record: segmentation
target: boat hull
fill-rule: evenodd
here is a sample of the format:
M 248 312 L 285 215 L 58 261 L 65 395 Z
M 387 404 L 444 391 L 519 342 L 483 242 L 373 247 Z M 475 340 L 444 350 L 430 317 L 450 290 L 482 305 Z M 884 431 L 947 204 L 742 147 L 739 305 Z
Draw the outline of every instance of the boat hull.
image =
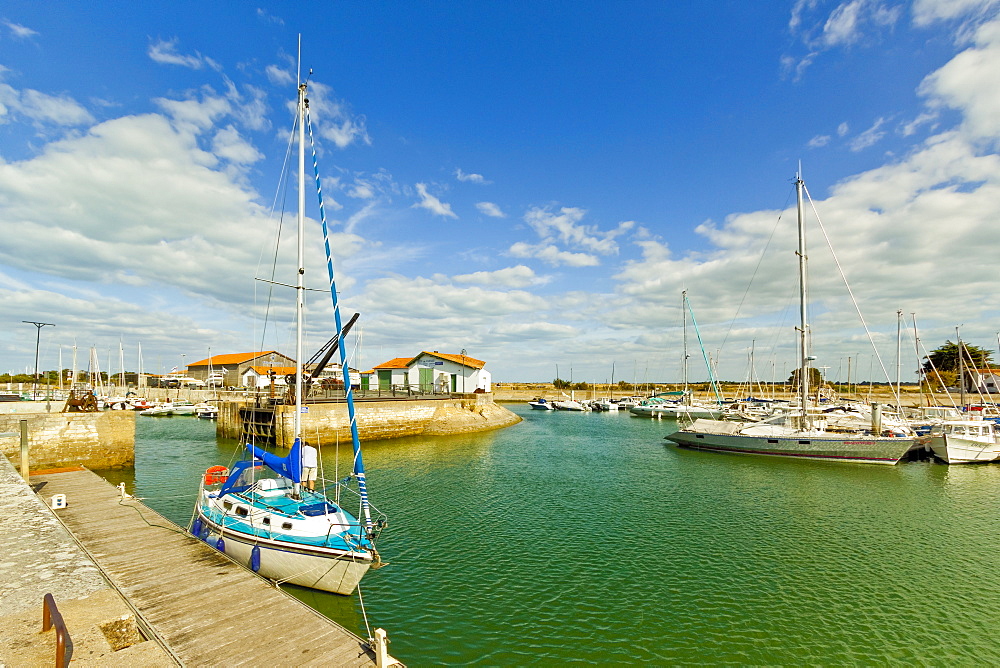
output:
M 934 455 L 949 465 L 955 464 L 992 462 L 1000 459 L 1000 444 L 960 437 L 950 434 L 944 434 L 930 438 L 929 445 Z
M 629 409 L 631 413 L 640 417 L 646 417 L 662 419 L 697 419 L 702 418 L 713 419 L 717 419 L 721 417 L 723 413 L 722 409 L 717 409 L 705 407 L 685 406 L 645 406 L 639 405 Z
M 734 434 L 718 434 L 688 431 L 680 431 L 665 437 L 683 447 L 727 453 L 763 455 L 837 462 L 893 465 L 899 462 L 913 446 L 913 439 L 860 437 L 843 438 L 835 436 L 808 435 L 786 436 L 765 436 Z
M 281 584 L 288 583 L 343 595 L 351 595 L 373 563 L 372 559 L 363 558 L 359 553 L 264 539 L 218 526 L 199 510 L 197 516 L 208 529 L 206 542 L 215 547 L 219 538 L 223 539 L 225 553 L 235 560 L 252 568 L 251 561 L 254 546 L 260 547 L 260 560 L 257 574 Z

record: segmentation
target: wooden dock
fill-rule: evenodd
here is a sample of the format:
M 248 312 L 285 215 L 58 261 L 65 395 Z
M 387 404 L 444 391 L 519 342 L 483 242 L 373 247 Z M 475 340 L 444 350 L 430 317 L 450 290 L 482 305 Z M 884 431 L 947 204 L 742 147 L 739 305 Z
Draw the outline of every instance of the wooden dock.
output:
M 288 665 L 375 666 L 375 657 L 364 640 L 331 621 L 189 534 L 134 499 L 122 501 L 120 491 L 87 469 L 31 476 L 31 482 L 44 500 L 56 494 L 66 494 L 67 507 L 54 511 L 179 663 L 192 666 L 223 665 Z

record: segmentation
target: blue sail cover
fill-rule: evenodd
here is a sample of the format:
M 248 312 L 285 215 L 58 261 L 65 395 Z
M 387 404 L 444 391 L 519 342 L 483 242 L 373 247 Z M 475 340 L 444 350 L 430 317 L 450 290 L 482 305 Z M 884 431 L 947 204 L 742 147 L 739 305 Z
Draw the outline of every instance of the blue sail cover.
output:
M 254 458 L 261 460 L 271 469 L 280 475 L 289 479 L 294 483 L 301 483 L 301 442 L 297 436 L 292 447 L 284 458 L 265 451 L 251 444 L 246 445 L 248 450 Z
M 290 451 L 285 457 L 280 457 L 250 444 L 246 446 L 252 457 L 235 463 L 228 477 L 219 492 L 219 496 L 223 496 L 228 493 L 244 491 L 249 486 L 244 482 L 243 486 L 239 484 L 242 476 L 246 470 L 259 465 L 261 461 L 272 470 L 295 483 L 301 483 L 301 443 L 297 437 Z

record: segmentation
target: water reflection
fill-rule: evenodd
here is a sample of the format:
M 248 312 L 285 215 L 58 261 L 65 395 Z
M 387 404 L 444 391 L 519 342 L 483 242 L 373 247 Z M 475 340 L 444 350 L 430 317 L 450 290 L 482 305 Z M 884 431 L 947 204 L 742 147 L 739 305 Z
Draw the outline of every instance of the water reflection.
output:
M 378 548 L 390 565 L 368 574 L 361 585 L 372 624 L 388 629 L 395 653 L 412 665 L 450 663 L 517 664 L 579 662 L 626 663 L 996 663 L 1000 655 L 988 632 L 1000 609 L 986 563 L 1000 546 L 995 528 L 1000 465 L 953 466 L 911 461 L 894 467 L 833 464 L 680 450 L 662 439 L 673 424 L 618 415 L 532 411 L 516 406 L 526 421 L 501 431 L 450 437 L 412 438 L 364 444 L 373 501 L 391 520 Z M 124 478 L 152 506 L 176 522 L 187 522 L 200 474 L 209 465 L 229 462 L 238 445 L 216 441 L 209 424 L 175 418 L 139 425 L 135 474 L 107 472 L 114 483 Z M 294 595 L 361 635 L 366 633 L 357 598 L 289 588 Z M 350 471 L 350 447 L 323 448 L 325 473 Z

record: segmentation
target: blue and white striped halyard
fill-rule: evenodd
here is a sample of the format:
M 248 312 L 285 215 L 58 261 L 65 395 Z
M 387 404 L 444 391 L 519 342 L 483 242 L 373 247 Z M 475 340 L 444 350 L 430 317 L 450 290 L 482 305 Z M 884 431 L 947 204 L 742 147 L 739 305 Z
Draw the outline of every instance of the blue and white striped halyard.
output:
M 335 276 L 330 246 L 328 226 L 324 204 L 316 150 L 309 111 L 306 107 L 305 114 L 306 128 L 308 132 L 312 151 L 314 173 L 317 189 L 318 203 L 326 256 L 331 296 L 333 304 L 336 330 L 338 334 L 338 345 L 350 425 L 354 458 L 354 473 L 358 483 L 362 509 L 366 528 L 371 531 L 372 523 L 365 474 L 356 419 L 354 402 L 344 340 L 339 334 L 342 332 L 342 323 L 335 281 Z

